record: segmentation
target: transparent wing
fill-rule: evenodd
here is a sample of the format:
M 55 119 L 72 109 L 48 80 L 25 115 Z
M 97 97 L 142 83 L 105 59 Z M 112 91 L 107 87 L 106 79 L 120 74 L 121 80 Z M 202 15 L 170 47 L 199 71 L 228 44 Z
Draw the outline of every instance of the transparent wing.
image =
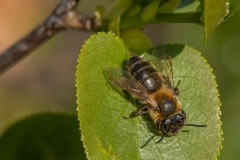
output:
M 164 55 L 159 59 L 158 63 L 155 62 L 155 64 L 161 75 L 165 82 L 168 86 L 168 87 L 172 88 L 176 87 L 174 85 L 173 76 L 172 61 L 170 56 L 166 54 Z
M 146 102 L 149 106 L 154 108 L 157 110 L 158 110 L 158 106 L 156 101 L 152 99 L 147 95 L 149 95 L 147 91 L 139 82 L 132 78 L 130 74 L 125 70 L 119 69 L 108 68 L 103 70 L 103 73 L 106 79 L 111 85 L 122 89 L 128 92 L 134 97 L 138 99 Z

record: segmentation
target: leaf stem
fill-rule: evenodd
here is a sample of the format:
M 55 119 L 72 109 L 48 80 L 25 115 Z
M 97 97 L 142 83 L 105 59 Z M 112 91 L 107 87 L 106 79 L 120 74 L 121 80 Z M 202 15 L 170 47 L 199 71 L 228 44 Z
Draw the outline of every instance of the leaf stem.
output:
M 142 21 L 140 17 L 132 17 L 124 19 L 124 17 L 120 25 L 121 29 L 126 29 L 133 28 L 149 24 L 166 23 L 192 23 L 201 24 L 200 17 L 200 13 L 192 12 L 188 12 L 190 13 L 175 13 L 157 14 L 153 20 L 146 22 Z

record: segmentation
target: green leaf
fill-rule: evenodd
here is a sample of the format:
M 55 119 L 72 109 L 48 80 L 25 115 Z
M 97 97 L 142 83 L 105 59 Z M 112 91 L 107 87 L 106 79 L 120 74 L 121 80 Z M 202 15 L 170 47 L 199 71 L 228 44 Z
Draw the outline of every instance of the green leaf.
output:
M 165 2 L 163 1 L 160 2 L 164 4 L 161 5 L 160 3 L 160 7 L 158 9 L 158 13 L 172 13 L 179 5 L 181 1 L 179 0 L 170 0 L 172 1 L 166 0 Z
M 204 24 L 204 44 L 206 44 L 207 40 L 212 33 L 219 24 L 224 21 L 225 16 L 227 16 L 229 12 L 229 4 L 227 0 L 202 0 L 201 7 L 202 5 L 202 15 L 201 19 Z
M 102 71 L 107 68 L 122 68 L 129 56 L 127 51 L 122 41 L 111 33 L 100 33 L 93 36 L 87 41 L 82 50 L 78 60 L 77 73 L 77 92 L 78 112 L 82 137 L 86 153 L 89 159 L 132 159 L 136 160 L 145 159 L 181 159 L 207 160 L 216 158 L 221 146 L 221 128 L 218 92 L 216 88 L 216 83 L 211 69 L 204 58 L 200 56 L 200 53 L 191 47 L 182 45 L 170 45 L 162 46 L 150 51 L 154 55 L 161 53 L 164 54 L 171 54 L 173 59 L 174 81 L 182 80 L 179 87 L 180 93 L 179 99 L 187 115 L 187 123 L 198 124 L 207 124 L 206 128 L 189 127 L 185 126 L 183 130 L 189 130 L 189 132 L 181 132 L 176 136 L 166 138 L 159 144 L 154 143 L 161 137 L 152 130 L 153 126 L 152 122 L 144 116 L 137 117 L 129 120 L 121 118 L 127 116 L 138 108 L 132 99 L 121 94 L 111 87 L 104 78 Z
M 108 9 L 104 15 L 103 18 L 106 20 L 112 20 L 118 17 L 126 11 L 132 3 L 132 0 L 116 0 Z
M 19 121 L 6 130 L 3 134 L 0 139 L 0 159 L 3 160 L 48 160 L 53 159 L 64 160 L 68 159 L 75 160 L 80 159 L 84 160 L 86 158 L 82 144 L 80 140 L 77 117 L 72 115 L 68 115 L 49 113 L 45 113 L 32 116 Z
M 142 30 L 138 28 L 133 28 L 135 29 L 123 30 L 121 33 L 121 37 L 124 41 L 128 47 L 130 51 L 131 51 L 137 54 L 140 54 L 153 47 L 150 40 L 149 39 Z
M 120 17 L 121 16 L 117 17 L 110 22 L 108 26 L 108 30 L 113 32 L 117 34 L 118 36 L 120 33 L 119 25 L 120 23 Z
M 130 17 L 137 16 L 141 11 L 141 5 L 140 4 L 137 4 L 133 5 L 126 11 L 125 16 L 129 18 Z
M 160 1 L 153 1 L 146 6 L 144 8 L 141 14 L 141 20 L 145 22 L 148 22 L 154 20 L 155 16 L 155 15 L 157 12 L 157 11 Z

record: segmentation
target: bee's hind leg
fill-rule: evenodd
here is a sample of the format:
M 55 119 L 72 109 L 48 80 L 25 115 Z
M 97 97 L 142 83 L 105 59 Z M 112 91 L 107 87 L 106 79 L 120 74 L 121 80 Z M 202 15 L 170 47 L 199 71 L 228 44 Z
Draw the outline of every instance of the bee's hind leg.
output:
M 150 107 L 147 105 L 143 107 L 136 112 L 132 112 L 129 116 L 130 117 L 124 117 L 126 116 L 122 117 L 125 119 L 129 119 L 134 118 L 138 116 L 142 115 L 149 112 Z

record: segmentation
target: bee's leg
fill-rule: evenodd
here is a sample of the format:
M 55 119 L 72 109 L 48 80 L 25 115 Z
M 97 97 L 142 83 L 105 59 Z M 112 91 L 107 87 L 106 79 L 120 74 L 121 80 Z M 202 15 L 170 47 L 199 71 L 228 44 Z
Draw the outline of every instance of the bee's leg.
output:
M 141 109 L 136 112 L 131 113 L 129 117 L 122 117 L 125 119 L 135 118 L 136 117 L 144 114 L 149 112 L 150 107 L 148 105 L 141 108 Z
M 156 144 L 161 142 L 162 141 L 164 137 L 165 137 L 167 136 L 163 134 L 161 138 L 156 142 Z
M 148 105 L 143 107 L 135 113 L 135 117 L 138 116 L 142 115 L 149 112 L 150 107 Z
M 166 138 L 166 134 L 165 134 L 161 131 L 161 127 L 162 121 L 157 121 L 157 131 L 160 135 L 161 133 L 161 137 L 156 143 L 156 144 L 161 142 L 162 141 L 165 136 Z
M 161 130 L 162 120 L 161 122 L 160 120 L 156 122 L 157 126 L 157 132 L 159 132 L 160 134 Z
M 179 95 L 179 91 L 178 86 L 180 85 L 181 81 L 179 80 L 176 86 L 175 88 L 174 86 L 174 91 L 175 95 L 179 96 L 177 95 Z

